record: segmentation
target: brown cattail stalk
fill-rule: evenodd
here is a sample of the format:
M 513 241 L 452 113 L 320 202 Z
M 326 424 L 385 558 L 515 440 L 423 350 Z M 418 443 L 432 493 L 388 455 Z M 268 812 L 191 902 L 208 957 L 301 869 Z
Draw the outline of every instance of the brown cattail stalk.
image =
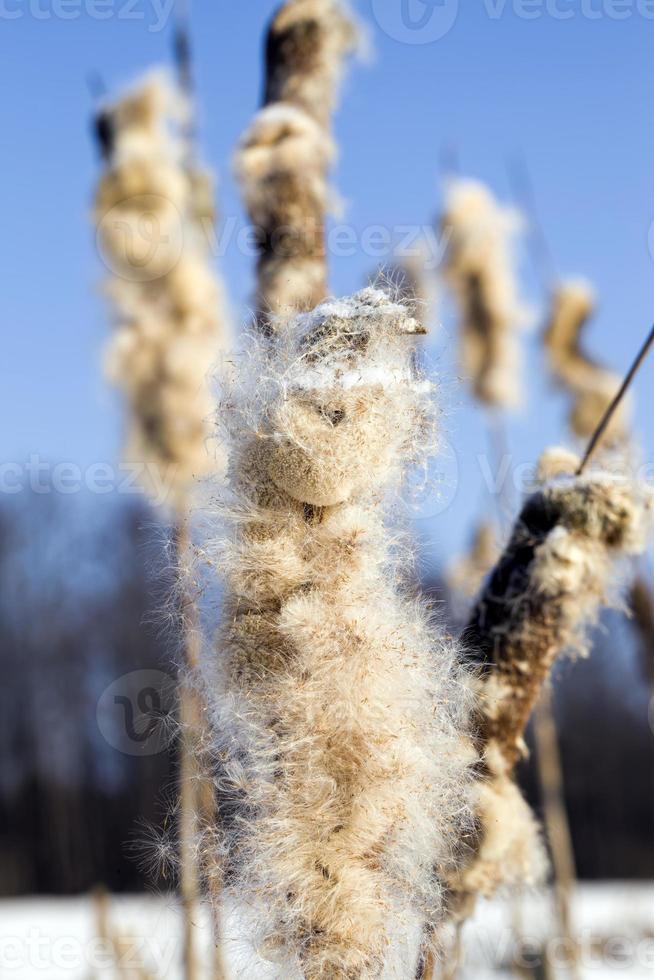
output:
M 585 629 L 595 621 L 606 596 L 616 558 L 642 550 L 651 491 L 598 471 L 589 475 L 553 479 L 527 500 L 505 550 L 478 601 L 464 636 L 472 658 L 480 667 L 478 745 L 486 776 L 480 784 L 478 839 L 469 863 L 452 886 L 460 907 L 467 911 L 477 894 L 491 895 L 500 882 L 536 879 L 543 866 L 536 825 L 513 781 L 513 770 L 524 749 L 523 737 L 526 725 L 557 656 L 566 649 L 585 649 Z
M 267 315 L 310 310 L 328 294 L 325 243 L 325 218 L 329 204 L 328 174 L 335 152 L 330 133 L 330 122 L 345 57 L 355 46 L 355 28 L 339 0 L 287 0 L 275 14 L 269 28 L 266 49 L 266 85 L 263 106 L 242 139 L 236 156 L 236 170 L 251 220 L 259 236 L 257 307 L 261 329 L 267 330 Z

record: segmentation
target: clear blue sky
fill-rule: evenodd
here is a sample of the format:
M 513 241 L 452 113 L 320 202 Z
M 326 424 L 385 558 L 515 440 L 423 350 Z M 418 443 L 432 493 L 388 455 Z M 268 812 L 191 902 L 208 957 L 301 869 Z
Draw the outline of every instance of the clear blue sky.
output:
M 369 30 L 372 56 L 349 73 L 336 125 L 341 157 L 335 181 L 346 204 L 346 220 L 360 231 L 370 225 L 429 224 L 439 207 L 438 158 L 446 144 L 456 144 L 462 171 L 488 181 L 504 197 L 509 191 L 505 168 L 506 155 L 520 146 L 529 162 L 547 237 L 561 273 L 582 274 L 595 282 L 602 305 L 587 338 L 594 352 L 622 371 L 654 317 L 654 262 L 647 243 L 654 212 L 654 18 L 654 4 L 641 0 L 460 0 L 444 0 L 431 11 L 419 0 L 409 0 L 409 14 L 427 17 L 422 34 L 401 22 L 401 0 L 357 0 L 356 9 Z M 169 0 L 0 0 L 3 192 L 2 225 L 2 385 L 0 389 L 0 440 L 2 460 L 23 461 L 31 452 L 51 461 L 93 462 L 117 459 L 120 448 L 120 404 L 102 381 L 101 354 L 108 324 L 96 287 L 102 273 L 88 216 L 97 165 L 89 131 L 91 103 L 85 79 L 90 70 L 101 72 L 111 90 L 170 57 Z M 204 158 L 219 171 L 222 219 L 243 217 L 230 166 L 234 144 L 257 106 L 261 77 L 261 43 L 264 26 L 275 5 L 267 0 L 195 0 L 192 23 Z M 448 314 L 430 342 L 447 401 L 447 434 L 458 456 L 444 463 L 449 506 L 438 520 L 421 520 L 417 527 L 428 536 L 428 554 L 451 550 L 464 540 L 467 522 L 485 503 L 475 454 L 486 449 L 484 426 L 452 369 L 453 323 Z M 548 390 L 533 342 L 529 362 L 529 402 L 523 415 L 510 422 L 511 443 L 518 461 L 532 460 L 541 446 L 560 439 L 564 402 Z M 240 319 L 246 319 L 252 284 L 252 261 L 232 246 L 218 261 Z M 375 262 L 359 248 L 353 256 L 332 261 L 332 291 L 339 294 L 358 288 Z M 638 383 L 638 426 L 649 459 L 653 455 L 654 361 L 650 362 Z M 526 260 L 525 287 L 535 303 L 540 297 Z M 443 37 L 431 39 L 426 34 L 444 26 L 454 13 L 454 23 Z

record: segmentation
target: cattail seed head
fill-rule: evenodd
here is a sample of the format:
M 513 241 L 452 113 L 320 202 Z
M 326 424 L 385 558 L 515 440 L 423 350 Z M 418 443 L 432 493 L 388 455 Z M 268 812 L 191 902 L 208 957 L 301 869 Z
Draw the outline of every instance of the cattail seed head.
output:
M 591 286 L 582 280 L 570 280 L 559 284 L 552 297 L 551 312 L 543 337 L 552 372 L 558 383 L 572 394 L 572 402 L 569 418 L 570 429 L 581 439 L 589 439 L 620 386 L 620 377 L 603 367 L 586 353 L 582 345 L 583 332 L 595 308 L 595 299 Z M 614 444 L 624 441 L 629 431 L 631 408 L 627 399 L 620 407 L 611 421 L 605 439 Z
M 400 585 L 407 553 L 390 521 L 390 505 L 407 470 L 436 439 L 432 383 L 416 369 L 413 337 L 418 327 L 403 307 L 378 290 L 368 289 L 349 299 L 327 301 L 312 312 L 277 325 L 274 341 L 256 341 L 223 415 L 231 433 L 229 540 L 221 558 L 229 589 L 217 658 L 205 664 L 218 758 L 224 760 L 224 833 L 229 887 L 253 912 L 257 949 L 280 964 L 285 976 L 373 978 L 414 975 L 424 923 L 444 914 L 443 879 L 455 862 L 461 823 L 466 817 L 470 750 L 462 737 L 470 694 L 457 665 L 457 645 L 430 622 L 424 606 Z
M 208 374 L 228 340 L 222 288 L 208 262 L 206 221 L 211 214 L 209 177 L 189 164 L 189 155 L 182 128 L 189 110 L 186 101 L 161 72 L 148 76 L 122 99 L 104 110 L 111 132 L 110 149 L 96 195 L 94 213 L 103 255 L 113 275 L 105 287 L 115 310 L 116 330 L 107 354 L 108 375 L 126 394 L 129 407 L 129 434 L 125 458 L 147 464 L 142 470 L 144 483 L 158 496 L 165 487 L 168 502 L 182 507 L 195 479 L 221 465 L 209 452 L 210 418 L 214 405 L 208 386 Z
M 527 311 L 520 301 L 513 264 L 513 242 L 521 226 L 521 217 L 515 210 L 501 207 L 486 187 L 477 181 L 457 179 L 448 183 L 442 227 L 448 241 L 445 263 L 445 277 L 455 295 L 460 312 L 462 368 L 472 384 L 475 396 L 486 405 L 498 407 L 515 407 L 521 401 L 519 330 L 528 320 Z
M 273 19 L 268 32 L 266 58 L 266 88 L 264 104 L 240 142 L 234 165 L 252 223 L 259 236 L 257 303 L 260 327 L 265 333 L 274 327 L 274 317 L 311 309 L 328 295 L 325 247 L 325 222 L 330 200 L 328 176 L 335 152 L 329 128 L 344 60 L 354 47 L 356 31 L 344 7 L 336 0 L 286 0 Z

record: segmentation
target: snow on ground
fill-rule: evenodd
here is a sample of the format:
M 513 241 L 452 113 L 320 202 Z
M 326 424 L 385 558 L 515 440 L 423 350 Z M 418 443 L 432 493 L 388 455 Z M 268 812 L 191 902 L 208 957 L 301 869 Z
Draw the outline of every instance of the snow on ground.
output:
M 111 898 L 109 915 L 111 928 L 121 960 L 122 971 L 117 971 L 110 942 L 99 938 L 93 901 L 87 896 L 71 899 L 41 898 L 0 901 L 0 980 L 135 980 L 181 980 L 181 920 L 175 896 L 146 895 Z M 600 980 L 618 975 L 635 980 L 654 980 L 654 886 L 612 883 L 581 886 L 574 907 L 575 926 L 581 942 L 580 976 Z M 553 925 L 552 900 L 546 895 L 531 894 L 518 902 L 498 901 L 481 903 L 474 918 L 464 927 L 463 956 L 459 972 L 460 980 L 481 980 L 514 977 L 531 965 L 537 965 L 545 950 L 555 977 L 568 977 L 569 951 Z M 223 943 L 229 980 L 291 980 L 276 969 L 263 964 L 252 947 L 242 917 L 233 912 L 226 917 Z M 206 969 L 201 980 L 210 980 L 212 941 L 208 917 L 203 910 L 199 917 L 199 938 Z M 521 945 L 516 938 L 516 924 L 520 921 Z

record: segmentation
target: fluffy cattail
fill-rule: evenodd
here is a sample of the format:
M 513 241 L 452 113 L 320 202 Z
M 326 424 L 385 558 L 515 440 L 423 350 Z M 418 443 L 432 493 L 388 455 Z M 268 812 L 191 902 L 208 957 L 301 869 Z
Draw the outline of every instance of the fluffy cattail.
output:
M 485 186 L 477 181 L 457 179 L 448 184 L 442 226 L 443 234 L 447 236 L 447 249 L 445 259 L 445 277 L 453 291 L 460 311 L 462 368 L 472 384 L 475 396 L 489 407 L 514 408 L 522 399 L 519 385 L 520 367 L 519 330 L 529 318 L 519 298 L 512 253 L 514 240 L 523 223 L 518 212 L 500 205 Z
M 389 524 L 389 506 L 410 463 L 421 459 L 435 439 L 434 387 L 416 368 L 413 336 L 420 326 L 384 292 L 368 288 L 351 298 L 326 302 L 313 311 L 276 326 L 275 343 L 261 339 L 252 349 L 226 417 L 231 425 L 230 469 L 232 533 L 220 559 L 229 590 L 216 660 L 206 666 L 207 696 L 213 708 L 216 761 L 220 772 L 226 880 L 238 903 L 253 914 L 252 938 L 261 956 L 279 963 L 284 978 L 406 978 L 415 975 L 423 926 L 443 915 L 442 879 L 453 861 L 466 808 L 469 755 L 460 738 L 469 700 L 451 639 L 431 623 L 423 603 L 400 586 L 407 550 Z
M 251 220 L 259 235 L 258 288 L 257 304 L 261 325 L 268 327 L 267 313 L 279 314 L 312 309 L 327 294 L 324 224 L 329 202 L 328 173 L 335 154 L 329 124 L 345 56 L 354 47 L 355 31 L 339 0 L 287 0 L 272 20 L 267 38 L 266 88 L 264 105 L 241 140 L 236 159 L 236 170 Z
M 106 166 L 96 193 L 95 216 L 103 257 L 114 275 L 106 287 L 115 308 L 116 332 L 107 354 L 110 377 L 124 392 L 128 402 L 130 427 L 126 458 L 145 463 L 144 481 L 154 493 L 166 488 L 175 507 L 183 505 L 194 478 L 204 475 L 217 465 L 207 449 L 213 403 L 206 379 L 227 339 L 222 290 L 208 261 L 206 227 L 201 227 L 211 214 L 208 177 L 188 165 L 188 149 L 180 132 L 189 106 L 163 74 L 152 74 L 103 114 L 107 131 Z
M 470 861 L 453 886 L 462 902 L 478 894 L 491 894 L 501 882 L 536 879 L 543 865 L 536 824 L 512 779 L 513 768 L 524 750 L 523 737 L 527 722 L 556 657 L 564 650 L 585 651 L 587 627 L 595 621 L 607 595 L 616 559 L 642 551 L 652 498 L 651 491 L 600 471 L 577 477 L 563 476 L 553 479 L 526 501 L 510 540 L 477 603 L 464 637 L 472 659 L 480 665 L 478 739 L 485 775 L 480 784 L 478 844 Z
M 559 284 L 552 296 L 550 317 L 543 336 L 543 341 L 548 354 L 551 370 L 558 383 L 571 393 L 572 403 L 569 418 L 570 429 L 580 438 L 586 440 L 591 436 L 620 386 L 620 377 L 603 367 L 585 352 L 582 345 L 582 333 L 595 308 L 595 300 L 592 288 L 584 280 L 570 280 Z M 617 443 L 626 437 L 630 423 L 630 404 L 626 400 L 612 418 L 606 437 L 609 442 Z

